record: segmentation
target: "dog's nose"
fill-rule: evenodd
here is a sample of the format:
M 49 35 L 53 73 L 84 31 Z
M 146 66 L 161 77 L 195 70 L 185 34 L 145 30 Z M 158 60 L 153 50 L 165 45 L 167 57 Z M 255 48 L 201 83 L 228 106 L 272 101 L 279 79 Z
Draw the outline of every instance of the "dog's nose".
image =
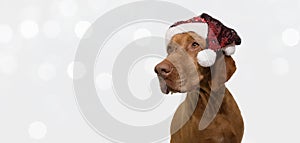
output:
M 235 38 L 235 43 L 236 45 L 240 45 L 241 43 L 241 38 L 240 37 L 236 35 Z
M 165 60 L 163 61 L 157 65 L 156 64 L 155 71 L 155 72 L 165 78 L 166 77 L 171 73 L 173 69 L 172 64 Z

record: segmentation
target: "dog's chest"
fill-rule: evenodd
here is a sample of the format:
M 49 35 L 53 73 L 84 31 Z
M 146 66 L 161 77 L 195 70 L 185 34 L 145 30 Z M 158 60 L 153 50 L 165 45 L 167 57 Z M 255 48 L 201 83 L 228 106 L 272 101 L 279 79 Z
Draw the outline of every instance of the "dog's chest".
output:
M 215 119 L 207 128 L 203 130 L 199 130 L 199 119 L 194 117 L 191 117 L 191 119 L 187 121 L 185 125 L 172 135 L 171 139 L 171 143 L 235 143 L 235 141 L 233 142 L 231 141 L 236 140 L 235 132 L 233 128 L 230 124 L 226 123 L 224 123 L 224 119 L 221 115 L 217 115 Z M 222 120 L 222 123 L 219 121 Z
M 175 114 L 172 121 L 171 130 L 172 137 L 171 138 L 171 143 L 228 143 L 233 143 L 237 142 L 236 132 L 240 131 L 233 124 L 237 123 L 232 123 L 231 116 L 223 113 L 218 112 L 213 120 L 208 127 L 203 130 L 199 130 L 199 124 L 206 106 L 207 101 L 199 101 L 194 109 L 189 102 L 196 99 L 192 98 L 188 99 L 180 105 Z

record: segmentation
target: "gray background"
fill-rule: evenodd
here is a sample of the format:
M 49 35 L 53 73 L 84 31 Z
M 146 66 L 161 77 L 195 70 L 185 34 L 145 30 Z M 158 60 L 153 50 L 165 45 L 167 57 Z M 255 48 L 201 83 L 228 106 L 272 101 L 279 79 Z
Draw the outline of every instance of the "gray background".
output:
M 89 25 L 104 13 L 114 8 L 135 1 L 127 0 L 116 0 L 112 1 L 96 0 L 62 0 L 44 1 L 34 0 L 22 1 L 13 0 L 7 1 L 1 0 L 0 9 L 0 125 L 0 142 L 14 143 L 19 142 L 98 142 L 109 142 L 91 129 L 84 120 L 79 111 L 75 101 L 72 82 L 72 72 L 72 63 L 81 36 Z M 300 115 L 297 111 L 300 107 L 298 103 L 299 96 L 297 86 L 300 70 L 298 62 L 300 21 L 298 17 L 300 10 L 300 1 L 292 0 L 288 1 L 270 0 L 263 1 L 259 0 L 240 1 L 236 0 L 218 1 L 214 0 L 206 1 L 188 1 L 170 0 L 170 2 L 180 5 L 198 14 L 205 12 L 214 16 L 237 31 L 242 37 L 242 45 L 238 47 L 234 56 L 238 69 L 234 76 L 227 84 L 239 105 L 245 121 L 245 135 L 242 143 L 285 142 L 299 142 L 298 132 Z M 108 41 L 107 46 L 121 47 L 141 37 L 154 36 L 162 36 L 169 25 L 154 23 L 141 23 L 125 28 Z M 150 120 L 145 119 L 138 123 L 120 114 L 114 114 L 119 107 L 111 104 L 106 107 L 117 118 L 128 124 L 154 124 L 160 121 L 160 117 L 167 117 L 166 112 L 175 109 L 166 107 Z M 95 70 L 101 82 L 97 84 L 99 89 L 110 88 L 105 86 L 110 80 L 109 74 L 97 73 L 97 68 Z M 160 59 L 145 60 L 144 72 L 149 72 Z M 172 105 L 177 105 L 182 98 L 181 94 L 173 96 Z M 132 74 L 142 68 L 133 68 Z M 82 75 L 86 71 L 82 65 Z M 138 98 L 147 98 L 147 94 Z M 143 66 L 141 62 L 136 67 Z M 141 90 L 133 91 L 138 94 Z M 149 73 L 150 78 L 155 75 Z M 132 112 L 131 117 L 136 116 Z M 146 86 L 141 86 L 142 90 Z M 102 81 L 106 81 L 103 85 Z

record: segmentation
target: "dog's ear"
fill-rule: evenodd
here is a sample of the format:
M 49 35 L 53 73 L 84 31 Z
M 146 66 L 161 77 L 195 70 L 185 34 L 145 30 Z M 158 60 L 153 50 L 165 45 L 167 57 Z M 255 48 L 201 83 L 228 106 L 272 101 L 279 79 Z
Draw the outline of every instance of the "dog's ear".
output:
M 218 52 L 217 57 L 215 63 L 211 68 L 211 78 L 210 85 L 213 90 L 215 90 L 219 89 L 219 87 L 223 86 L 225 82 L 227 82 L 232 76 L 236 70 L 236 67 L 235 62 L 231 56 L 227 56 L 222 53 L 223 52 Z

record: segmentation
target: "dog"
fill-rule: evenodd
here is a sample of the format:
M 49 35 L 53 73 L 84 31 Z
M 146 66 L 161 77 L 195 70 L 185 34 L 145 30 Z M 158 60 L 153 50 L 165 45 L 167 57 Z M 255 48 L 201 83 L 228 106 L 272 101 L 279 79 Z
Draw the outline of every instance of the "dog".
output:
M 232 57 L 224 54 L 224 51 L 217 51 L 217 55 L 215 63 L 210 67 L 203 67 L 198 63 L 197 54 L 201 51 L 205 49 L 207 42 L 206 40 L 194 32 L 190 31 L 177 34 L 173 36 L 167 47 L 167 57 L 161 62 L 155 66 L 155 71 L 159 79 L 161 91 L 166 94 L 179 92 L 180 93 L 187 93 L 186 99 L 180 104 L 173 117 L 170 130 L 171 134 L 171 143 L 240 143 L 242 140 L 244 129 L 244 125 L 241 113 L 233 97 L 224 84 L 229 80 L 236 70 L 235 62 Z M 213 100 L 219 96 L 224 96 L 220 102 L 220 107 L 216 111 L 216 115 L 212 118 L 213 120 L 203 129 L 199 129 L 199 125 L 202 118 L 205 119 L 204 114 L 205 110 L 209 105 L 209 100 L 213 101 L 212 105 L 217 104 L 217 100 Z M 214 110 L 208 110 L 209 115 Z

